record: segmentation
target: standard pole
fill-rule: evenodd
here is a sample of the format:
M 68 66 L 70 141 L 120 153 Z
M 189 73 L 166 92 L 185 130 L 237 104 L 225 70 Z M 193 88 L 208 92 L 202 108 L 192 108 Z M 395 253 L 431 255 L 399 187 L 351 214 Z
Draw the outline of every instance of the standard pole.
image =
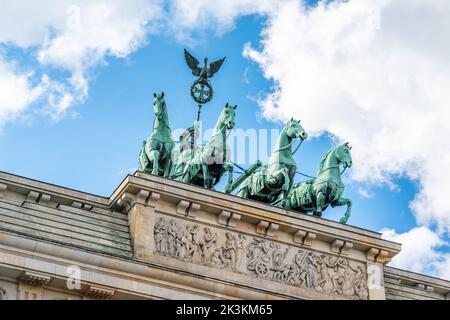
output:
M 201 112 L 202 104 L 198 104 L 197 118 L 196 120 L 197 122 L 200 121 L 200 116 Z
M 196 138 L 195 136 L 196 132 L 195 127 L 195 122 L 193 128 L 194 129 L 192 134 L 191 141 L 191 154 L 193 157 L 194 153 L 194 146 Z M 200 120 L 200 116 L 201 112 L 202 104 L 198 104 L 198 108 L 196 122 L 198 123 Z

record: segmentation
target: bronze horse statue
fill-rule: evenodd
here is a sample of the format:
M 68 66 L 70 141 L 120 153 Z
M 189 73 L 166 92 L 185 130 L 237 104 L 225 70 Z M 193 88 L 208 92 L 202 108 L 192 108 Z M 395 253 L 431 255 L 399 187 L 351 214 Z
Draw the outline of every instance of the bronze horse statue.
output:
M 139 157 L 139 165 L 138 170 L 160 176 L 168 177 L 169 175 L 172 161 L 171 156 L 174 143 L 172 140 L 172 135 L 169 122 L 167 107 L 164 97 L 164 92 L 158 95 L 155 92 L 153 106 L 154 113 L 153 132 L 146 141 L 144 139 Z
M 287 123 L 280 134 L 275 150 L 270 157 L 269 164 L 262 166 L 261 169 L 256 171 L 250 175 L 242 182 L 238 196 L 256 200 L 267 203 L 271 203 L 281 195 L 283 204 L 291 188 L 297 167 L 296 163 L 292 153 L 292 145 L 296 138 L 303 140 L 307 138 L 307 133 L 297 120 L 291 118 Z
M 184 167 L 183 174 L 179 180 L 211 189 L 217 184 L 222 176 L 232 165 L 230 161 L 230 151 L 227 145 L 227 131 L 233 129 L 235 124 L 235 110 L 237 106 L 232 106 L 227 103 L 221 113 L 213 131 L 210 141 L 203 147 L 196 150 L 192 158 L 188 161 Z
M 317 178 L 313 179 L 294 185 L 288 196 L 287 207 L 297 211 L 306 212 L 313 212 L 313 215 L 320 217 L 329 204 L 333 207 L 338 206 L 347 205 L 347 209 L 344 216 L 340 220 L 341 223 L 347 223 L 351 213 L 352 203 L 350 199 L 344 198 L 342 196 L 344 189 L 344 184 L 342 184 L 340 166 L 342 165 L 344 170 L 352 166 L 351 148 L 348 143 L 337 146 L 329 150 L 323 157 L 318 168 Z

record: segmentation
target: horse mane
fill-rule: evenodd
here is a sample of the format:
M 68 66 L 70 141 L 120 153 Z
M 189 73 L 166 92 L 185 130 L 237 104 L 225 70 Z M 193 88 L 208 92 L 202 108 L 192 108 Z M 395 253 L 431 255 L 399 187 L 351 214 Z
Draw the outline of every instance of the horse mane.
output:
M 317 172 L 317 175 L 319 175 L 323 170 L 324 165 L 326 160 L 330 154 L 336 150 L 338 146 L 334 146 L 336 147 L 331 148 L 322 158 L 319 164 Z
M 163 114 L 163 118 L 160 122 L 161 124 L 171 131 L 170 125 L 169 122 L 169 115 L 167 105 L 164 98 L 163 97 L 164 101 L 164 105 L 166 106 L 161 106 Z M 156 118 L 156 113 L 154 116 L 153 124 L 153 128 L 155 128 L 155 124 L 157 119 Z

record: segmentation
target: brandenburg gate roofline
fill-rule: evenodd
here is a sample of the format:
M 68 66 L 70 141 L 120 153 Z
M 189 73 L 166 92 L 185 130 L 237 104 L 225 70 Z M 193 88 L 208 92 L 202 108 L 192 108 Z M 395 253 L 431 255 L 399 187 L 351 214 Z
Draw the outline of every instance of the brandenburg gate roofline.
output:
M 173 299 L 181 298 L 300 299 L 385 299 L 383 267 L 401 250 L 400 244 L 383 240 L 380 233 L 288 210 L 227 194 L 140 172 L 126 176 L 110 197 L 103 197 L 7 173 L 0 171 L 0 245 L 5 250 L 0 263 L 16 261 L 18 265 L 8 264 L 13 273 L 20 274 L 21 283 L 42 283 L 46 286 L 61 286 L 65 281 L 55 280 L 65 276 L 57 272 L 64 264 L 82 265 L 91 272 L 102 273 L 97 264 L 112 272 L 126 272 L 127 276 L 105 286 L 92 278 L 84 279 L 80 291 L 66 293 L 91 298 L 122 298 L 125 286 L 136 288 L 137 277 L 142 277 L 154 287 L 170 287 L 165 291 L 150 291 L 141 288 L 127 293 L 129 297 Z M 30 250 L 36 261 L 31 264 L 22 256 Z M 14 260 L 10 255 L 14 254 L 23 258 Z M 41 286 L 38 292 L 46 298 Z

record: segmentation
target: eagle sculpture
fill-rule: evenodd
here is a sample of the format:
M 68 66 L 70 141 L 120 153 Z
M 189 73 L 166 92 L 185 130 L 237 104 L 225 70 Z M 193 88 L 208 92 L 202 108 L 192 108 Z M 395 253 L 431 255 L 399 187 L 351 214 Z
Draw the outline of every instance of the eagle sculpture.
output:
M 193 56 L 184 48 L 184 54 L 186 62 L 189 67 L 192 71 L 192 74 L 205 81 L 210 78 L 219 70 L 225 59 L 225 57 L 221 59 L 211 63 L 208 68 L 208 59 L 206 56 L 204 59 L 204 66 L 202 67 L 199 66 L 199 61 Z

